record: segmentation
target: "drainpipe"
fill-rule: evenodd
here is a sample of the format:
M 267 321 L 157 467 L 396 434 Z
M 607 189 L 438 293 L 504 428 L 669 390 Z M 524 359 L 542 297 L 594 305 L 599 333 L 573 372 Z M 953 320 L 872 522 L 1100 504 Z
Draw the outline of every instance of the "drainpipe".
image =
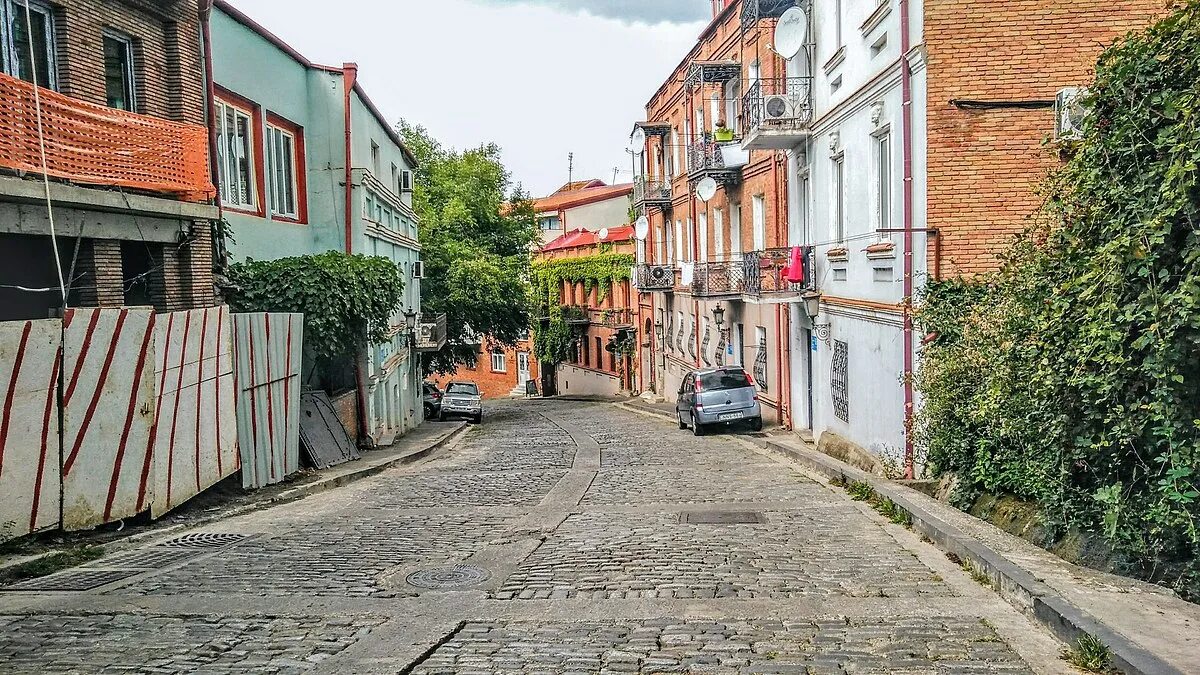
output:
M 344 217 L 345 240 L 344 245 L 346 254 L 353 254 L 353 227 L 355 210 L 353 204 L 352 161 L 352 96 L 357 76 L 357 65 L 353 63 L 344 63 L 342 68 L 344 91 L 344 130 L 345 134 L 344 151 L 345 210 Z M 365 344 L 358 349 L 355 358 L 355 377 L 356 381 L 360 444 L 372 445 L 369 415 L 369 404 L 367 398 L 367 380 L 365 364 L 370 355 Z
M 903 312 L 904 372 L 903 378 L 904 396 L 905 477 L 911 480 L 914 476 L 914 445 L 912 437 L 914 413 L 914 401 L 913 378 L 914 372 L 912 298 L 914 289 L 913 228 L 913 187 L 912 74 L 908 56 L 911 48 L 909 6 L 909 0 L 899 0 L 901 51 L 903 162 L 904 179 L 903 188 L 904 247 Z

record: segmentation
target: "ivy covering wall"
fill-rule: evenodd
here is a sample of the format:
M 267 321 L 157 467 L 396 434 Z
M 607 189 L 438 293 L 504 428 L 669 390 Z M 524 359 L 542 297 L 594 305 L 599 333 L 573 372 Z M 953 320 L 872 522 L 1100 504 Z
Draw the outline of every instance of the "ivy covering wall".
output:
M 926 290 L 919 319 L 929 335 L 917 384 L 924 400 L 915 432 L 935 473 L 953 472 L 960 478 L 959 505 L 969 505 L 982 490 L 1037 501 L 1052 538 L 1077 530 L 1104 535 L 1118 555 L 1119 571 L 1172 586 L 1192 600 L 1200 597 L 1200 208 L 1200 0 L 1190 0 L 1158 24 L 1111 47 L 1099 58 L 1082 140 L 1065 150 L 1070 159 L 1046 181 L 1047 206 L 1042 222 L 1007 253 L 1002 270 L 981 280 L 937 282 Z
M 600 301 L 606 297 L 614 285 L 629 280 L 635 257 L 631 254 L 603 252 L 591 255 L 569 258 L 539 260 L 534 262 L 531 269 L 531 277 L 536 315 L 547 319 L 534 329 L 534 350 L 539 362 L 557 364 L 569 359 L 575 336 L 568 321 L 566 310 L 562 306 L 561 290 L 564 283 L 583 284 L 586 296 L 596 288 Z

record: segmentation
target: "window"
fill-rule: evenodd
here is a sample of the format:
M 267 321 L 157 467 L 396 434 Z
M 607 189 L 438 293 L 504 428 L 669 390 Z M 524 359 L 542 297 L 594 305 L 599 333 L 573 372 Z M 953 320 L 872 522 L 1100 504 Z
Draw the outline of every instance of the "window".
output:
M 675 223 L 674 232 L 675 251 L 674 256 L 676 262 L 683 262 L 683 248 L 685 240 L 683 233 L 683 228 L 682 221 L 676 219 Z
M 662 226 L 657 226 L 655 232 L 655 252 L 656 256 L 654 262 L 660 264 L 665 264 L 668 262 L 666 256 L 666 240 L 670 230 Z
M 602 341 L 599 336 L 594 337 L 595 355 L 595 368 L 598 370 L 603 370 L 603 355 L 604 351 L 602 345 Z
M 491 355 L 491 370 L 494 372 L 499 372 L 501 373 L 506 372 L 506 355 L 502 352 L 493 352 Z
M 716 129 L 718 122 L 724 119 L 728 125 L 729 121 L 725 119 L 721 113 L 721 106 L 720 93 L 715 92 L 711 95 L 710 102 L 710 122 L 713 129 Z
M 49 6 L 32 0 L 0 0 L 0 71 L 28 82 L 35 82 L 41 87 L 56 89 L 55 50 L 52 15 Z M 32 52 L 29 46 L 32 38 Z
M 686 225 L 685 229 L 686 235 L 686 246 L 683 253 L 682 259 L 689 261 L 694 261 L 696 249 L 695 246 L 695 238 L 696 234 L 693 227 L 693 223 L 690 217 L 686 219 Z
M 765 249 L 765 195 L 754 195 L 752 205 L 753 250 L 757 251 L 761 251 Z
M 392 163 L 391 166 L 391 187 L 398 195 L 400 192 L 400 179 L 399 170 L 396 164 Z
M 218 168 L 221 198 L 224 205 L 234 208 L 253 210 L 257 208 L 254 166 L 254 123 L 252 113 L 219 99 L 216 103 L 218 134 Z
M 739 129 L 738 118 L 738 104 L 740 100 L 740 79 L 732 79 L 725 86 L 725 119 L 727 124 L 730 129 L 737 133 Z
M 542 230 L 556 230 L 561 229 L 560 221 L 558 216 L 548 216 L 540 219 L 539 223 Z
M 891 227 L 891 159 L 890 152 L 891 148 L 890 133 L 884 133 L 875 137 L 876 183 L 876 217 L 877 228 L 883 230 Z
M 731 232 L 730 237 L 730 251 L 732 256 L 736 256 L 741 255 L 742 249 L 741 209 L 740 204 L 735 203 L 730 205 Z
M 685 119 L 684 122 L 684 141 L 685 147 L 683 148 L 684 158 L 684 165 L 687 170 L 690 170 L 692 165 L 692 159 L 690 149 L 693 143 L 691 126 L 689 121 Z
M 667 172 L 669 177 L 674 177 L 676 171 L 676 167 L 680 166 L 679 153 L 680 148 L 678 134 L 673 126 L 670 136 L 670 142 L 672 151 L 668 156 L 669 165 Z
M 713 213 L 714 232 L 713 239 L 716 260 L 724 260 L 724 249 L 725 231 L 723 213 L 722 209 L 718 208 L 714 208 Z
M 297 154 L 297 141 L 295 132 L 268 123 L 266 128 L 267 144 L 267 159 L 266 176 L 268 180 L 270 210 L 272 215 L 287 218 L 299 218 L 297 179 L 297 169 L 299 165 Z
M 698 215 L 699 259 L 698 260 L 703 263 L 708 260 L 708 237 L 709 233 L 707 213 L 701 211 Z
M 401 170 L 401 179 L 400 190 L 401 194 L 413 192 L 413 173 L 409 170 Z
M 834 229 L 833 238 L 836 242 L 843 242 L 845 238 L 844 185 L 844 155 L 839 155 L 833 159 L 832 171 L 833 175 L 832 185 L 833 189 L 832 199 L 833 225 Z
M 103 36 L 104 67 L 106 92 L 106 102 L 109 107 L 130 111 L 136 111 L 136 104 L 133 65 L 133 46 L 130 38 L 106 31 Z
M 373 141 L 371 141 L 371 160 L 372 174 L 377 177 L 381 176 L 380 169 L 381 163 L 380 154 L 380 146 Z

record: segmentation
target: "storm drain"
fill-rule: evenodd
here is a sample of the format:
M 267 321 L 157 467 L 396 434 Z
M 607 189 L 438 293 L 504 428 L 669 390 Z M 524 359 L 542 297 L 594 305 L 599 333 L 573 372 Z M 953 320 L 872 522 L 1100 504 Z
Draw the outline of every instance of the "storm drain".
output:
M 754 511 L 703 511 L 699 512 L 685 512 L 681 514 L 680 523 L 687 524 L 727 525 L 742 524 L 761 524 L 766 523 L 767 519 L 763 513 Z
M 157 546 L 171 548 L 200 549 L 211 549 L 220 548 L 246 539 L 249 535 L 232 533 L 206 532 L 198 532 L 188 534 L 157 544 Z
M 129 569 L 113 570 L 80 570 L 62 572 L 39 578 L 29 580 L 4 588 L 5 591 L 86 591 L 129 578 L 142 573 L 144 570 Z
M 472 586 L 488 579 L 490 575 L 487 571 L 479 567 L 470 565 L 455 565 L 447 567 L 422 570 L 409 574 L 405 581 L 411 586 L 429 589 L 452 589 Z
M 87 564 L 84 568 L 104 568 L 145 570 L 156 569 L 174 564 L 200 555 L 204 552 L 198 549 L 176 548 L 151 548 L 106 558 Z

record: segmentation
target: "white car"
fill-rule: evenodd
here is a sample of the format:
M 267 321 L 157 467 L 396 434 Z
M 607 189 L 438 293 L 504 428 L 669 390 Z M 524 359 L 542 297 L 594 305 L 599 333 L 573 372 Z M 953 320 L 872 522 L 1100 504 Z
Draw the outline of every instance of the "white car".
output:
M 439 421 L 445 421 L 453 417 L 468 418 L 477 424 L 482 422 L 482 398 L 476 382 L 464 381 L 466 382 L 452 382 L 448 384 L 444 393 L 439 414 Z

